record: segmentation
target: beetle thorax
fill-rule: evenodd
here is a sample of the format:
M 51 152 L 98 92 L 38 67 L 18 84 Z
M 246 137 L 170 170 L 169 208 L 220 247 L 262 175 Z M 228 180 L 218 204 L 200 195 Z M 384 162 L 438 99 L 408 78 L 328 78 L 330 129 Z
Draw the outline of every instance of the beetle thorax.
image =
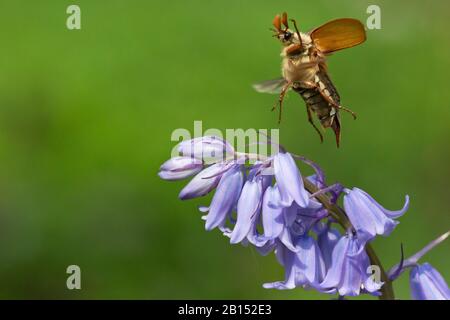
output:
M 303 44 L 303 50 L 295 55 L 288 55 L 285 53 L 289 51 L 289 47 L 285 48 L 282 54 L 283 58 L 282 67 L 282 74 L 285 79 L 290 82 L 310 82 L 314 81 L 314 77 L 319 70 L 319 67 L 317 62 L 317 58 L 314 53 L 315 51 L 311 43 L 307 43 L 306 40 Z

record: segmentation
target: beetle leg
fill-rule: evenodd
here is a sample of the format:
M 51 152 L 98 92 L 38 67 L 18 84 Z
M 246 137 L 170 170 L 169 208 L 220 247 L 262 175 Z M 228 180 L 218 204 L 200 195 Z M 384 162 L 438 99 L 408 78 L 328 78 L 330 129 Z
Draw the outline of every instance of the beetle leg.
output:
M 303 49 L 301 44 L 293 44 L 295 45 L 291 45 L 286 51 L 286 55 L 291 56 L 296 55 L 301 53 Z
M 345 107 L 339 105 L 337 108 L 341 110 L 345 111 L 351 114 L 354 119 L 356 120 L 357 116 L 356 117 L 356 113 L 355 113 L 351 110 Z
M 323 136 L 321 132 L 317 127 L 313 121 L 311 110 L 310 106 L 306 104 L 306 107 L 308 118 L 309 123 L 312 125 L 319 135 L 320 137 L 321 143 L 323 143 Z
M 336 109 L 345 111 L 349 113 L 353 116 L 354 119 L 356 119 L 356 114 L 351 110 L 336 103 L 325 91 L 327 89 L 322 89 L 318 86 L 316 86 L 317 89 L 320 93 L 332 107 Z
M 279 107 L 279 116 L 278 123 L 282 122 L 281 121 L 282 110 L 282 106 L 287 90 L 292 86 L 292 82 L 286 82 L 286 83 L 283 87 L 280 93 L 278 101 L 278 105 L 277 103 L 272 109 L 273 112 L 277 107 Z

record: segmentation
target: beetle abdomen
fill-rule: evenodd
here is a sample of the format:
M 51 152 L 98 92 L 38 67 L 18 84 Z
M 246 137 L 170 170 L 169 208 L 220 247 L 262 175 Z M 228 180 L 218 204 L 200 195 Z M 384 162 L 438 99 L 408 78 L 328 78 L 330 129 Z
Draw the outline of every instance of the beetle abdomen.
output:
M 321 125 L 325 128 L 331 127 L 335 133 L 337 143 L 339 146 L 340 134 L 340 123 L 338 110 L 335 109 L 323 95 L 327 95 L 336 105 L 340 105 L 340 97 L 326 72 L 320 71 L 315 76 L 315 82 L 318 87 L 315 88 L 296 86 L 293 89 L 301 95 L 307 106 L 311 110 L 315 113 L 320 121 Z

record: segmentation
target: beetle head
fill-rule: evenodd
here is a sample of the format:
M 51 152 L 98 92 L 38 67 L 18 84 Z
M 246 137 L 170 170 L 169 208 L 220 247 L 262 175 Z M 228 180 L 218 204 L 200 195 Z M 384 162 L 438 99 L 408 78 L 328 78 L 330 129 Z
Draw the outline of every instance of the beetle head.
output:
M 300 33 L 296 28 L 296 30 L 295 34 L 293 31 L 289 30 L 288 19 L 287 13 L 285 12 L 281 14 L 283 15 L 276 15 L 273 21 L 273 23 L 274 29 L 270 29 L 274 32 L 274 37 L 278 38 L 278 39 L 284 46 L 288 46 L 294 43 L 295 35 L 296 32 L 297 33 L 297 37 L 300 44 L 301 46 L 301 38 Z M 294 22 L 294 26 L 296 27 L 295 25 L 295 21 L 291 20 Z

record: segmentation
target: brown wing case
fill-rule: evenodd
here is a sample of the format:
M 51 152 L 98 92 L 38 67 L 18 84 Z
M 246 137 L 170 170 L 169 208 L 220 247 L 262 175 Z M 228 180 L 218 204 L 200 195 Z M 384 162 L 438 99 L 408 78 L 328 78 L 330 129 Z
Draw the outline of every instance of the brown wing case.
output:
M 363 25 L 359 20 L 348 18 L 343 18 L 330 21 L 310 32 L 310 35 L 316 47 L 322 52 L 326 54 L 358 45 L 362 43 L 366 40 L 366 33 Z

